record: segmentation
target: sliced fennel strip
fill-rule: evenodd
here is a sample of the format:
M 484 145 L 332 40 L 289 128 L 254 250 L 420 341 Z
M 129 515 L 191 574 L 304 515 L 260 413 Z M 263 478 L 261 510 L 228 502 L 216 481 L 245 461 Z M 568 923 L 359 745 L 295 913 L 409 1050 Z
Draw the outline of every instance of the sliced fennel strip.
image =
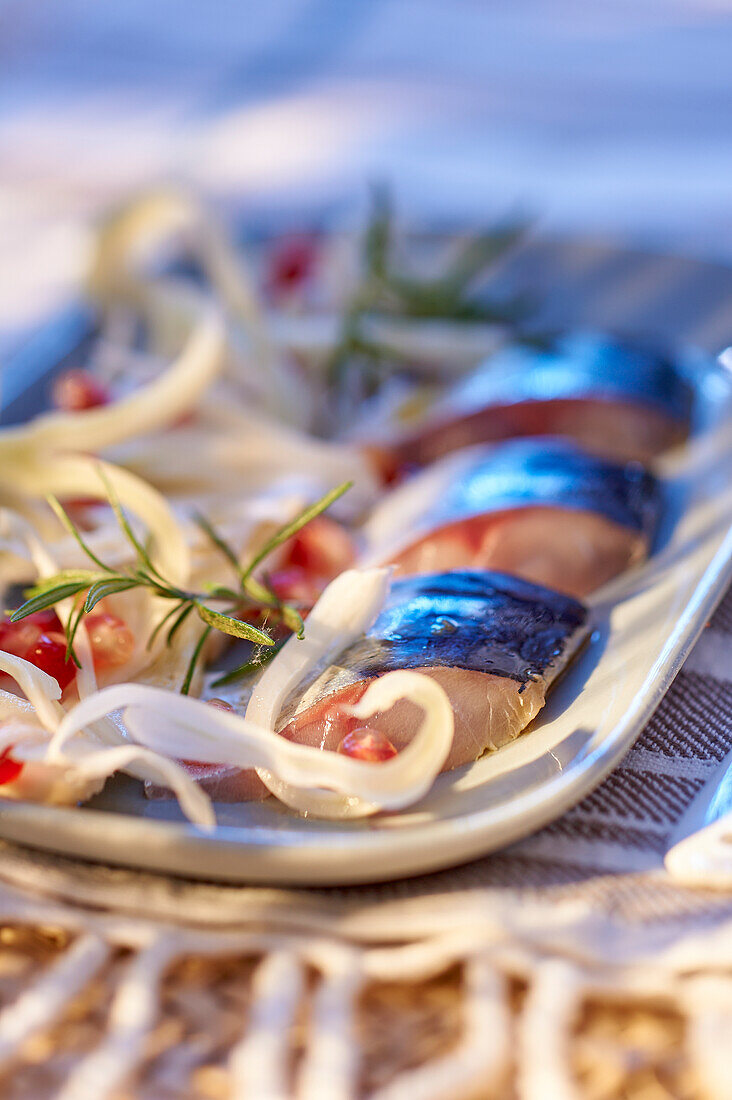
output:
M 205 702 L 140 684 L 116 684 L 77 704 L 62 721 L 48 748 L 47 761 L 57 762 L 63 759 L 67 744 L 74 735 L 113 712 L 122 710 L 124 724 L 138 744 L 121 746 L 130 750 L 142 746 L 168 757 L 181 756 L 246 768 L 256 767 L 282 778 L 282 783 L 305 795 L 313 788 L 314 812 L 318 812 L 317 799 L 335 790 L 345 804 L 339 814 L 340 802 L 326 802 L 322 812 L 332 811 L 328 816 L 360 816 L 380 809 L 399 809 L 417 800 L 428 790 L 449 752 L 453 731 L 452 709 L 444 690 L 428 677 L 412 671 L 389 672 L 370 686 L 354 713 L 363 718 L 406 697 L 425 710 L 425 716 L 411 744 L 397 756 L 383 763 L 369 763 L 287 741 L 270 729 L 257 726 L 245 718 L 212 708 Z M 357 800 L 358 807 L 350 806 L 350 800 Z

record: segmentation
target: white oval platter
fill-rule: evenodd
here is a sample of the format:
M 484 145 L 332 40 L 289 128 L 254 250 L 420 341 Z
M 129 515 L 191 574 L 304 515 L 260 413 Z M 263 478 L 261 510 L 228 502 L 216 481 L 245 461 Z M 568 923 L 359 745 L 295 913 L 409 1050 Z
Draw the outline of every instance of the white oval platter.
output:
M 88 859 L 204 879 L 277 884 L 324 885 L 382 881 L 444 868 L 501 848 L 557 817 L 599 784 L 635 742 L 732 579 L 732 377 L 709 358 L 696 367 L 697 407 L 691 443 L 662 462 L 667 508 L 663 531 L 651 561 L 599 592 L 592 605 L 594 631 L 589 644 L 551 694 L 548 704 L 527 733 L 509 746 L 440 779 L 426 798 L 401 814 L 384 814 L 360 823 L 338 823 L 299 818 L 269 799 L 266 803 L 217 806 L 219 825 L 210 835 L 186 824 L 173 804 L 147 801 L 135 781 L 117 778 L 89 807 L 70 809 L 9 802 L 0 803 L 0 836 L 20 843 Z M 640 255 L 577 242 L 552 245 L 556 280 L 575 285 L 571 309 L 549 304 L 549 314 L 565 323 L 658 333 L 665 327 L 656 298 L 660 288 L 668 297 L 669 279 L 688 313 L 689 291 L 679 284 L 679 271 L 695 290 L 696 308 L 679 330 L 679 314 L 667 301 L 670 335 L 677 340 L 696 336 L 711 350 L 728 323 L 732 343 L 732 315 L 719 316 L 719 280 L 732 302 L 732 271 L 708 265 Z M 646 326 L 638 314 L 639 270 L 654 272 L 646 287 Z M 520 257 L 516 264 L 546 273 L 546 254 Z M 609 281 L 587 273 L 613 258 Z M 699 284 L 709 287 L 716 312 L 710 320 Z M 624 325 L 623 302 L 632 303 L 633 325 Z

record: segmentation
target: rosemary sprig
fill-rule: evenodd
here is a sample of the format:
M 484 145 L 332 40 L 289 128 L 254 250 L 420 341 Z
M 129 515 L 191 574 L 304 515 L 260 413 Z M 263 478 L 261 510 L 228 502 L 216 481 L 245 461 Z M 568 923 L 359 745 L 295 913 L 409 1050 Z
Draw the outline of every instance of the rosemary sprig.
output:
M 212 625 L 208 625 L 198 639 L 188 666 L 181 689 L 181 694 L 185 695 L 189 694 L 190 688 L 195 671 L 202 654 L 203 648 L 213 628 Z
M 473 285 L 480 275 L 526 233 L 528 223 L 516 219 L 503 223 L 467 241 L 446 272 L 434 278 L 420 279 L 399 271 L 393 261 L 393 215 L 388 191 L 382 186 L 373 191 L 371 214 L 365 230 L 362 246 L 362 278 L 344 313 L 340 338 L 330 357 L 329 376 L 331 384 L 337 393 L 342 387 L 345 373 L 360 370 L 366 390 L 376 388 L 383 376 L 401 358 L 394 350 L 369 340 L 365 333 L 365 321 L 380 316 L 467 322 L 500 323 L 516 327 L 526 316 L 529 303 L 519 298 L 495 301 L 471 293 Z
M 318 516 L 339 499 L 351 486 L 353 482 L 346 482 L 332 490 L 312 505 L 303 510 L 296 518 L 283 526 L 269 538 L 261 549 L 241 573 L 242 582 L 245 586 L 254 570 L 276 549 L 289 539 L 312 520 Z
M 305 627 L 298 609 L 282 602 L 271 588 L 253 575 L 271 553 L 329 507 L 351 487 L 350 481 L 342 484 L 305 509 L 294 519 L 276 531 L 249 561 L 241 563 L 233 549 L 204 516 L 196 516 L 198 525 L 235 570 L 239 587 L 211 586 L 207 592 L 188 591 L 170 582 L 156 567 L 143 543 L 134 532 L 112 485 L 105 479 L 105 489 L 119 526 L 135 553 L 135 565 L 127 570 L 114 570 L 94 553 L 57 499 L 49 496 L 49 503 L 62 523 L 97 569 L 65 570 L 43 580 L 26 591 L 26 600 L 10 617 L 10 622 L 17 622 L 36 612 L 55 606 L 68 599 L 75 601 L 66 625 L 67 655 L 76 660 L 73 648 L 76 634 L 85 614 L 90 613 L 101 599 L 136 588 L 144 588 L 174 604 L 154 626 L 147 643 L 151 647 L 167 625 L 166 645 L 170 645 L 185 621 L 195 612 L 205 627 L 196 644 L 184 677 L 181 693 L 188 693 L 207 638 L 214 629 L 227 635 L 254 643 L 257 647 L 254 658 L 227 675 L 226 682 L 244 675 L 264 663 L 261 653 L 277 652 L 278 647 L 272 634 L 242 616 L 268 618 L 302 637 Z M 223 608 L 211 607 L 211 601 L 222 604 Z

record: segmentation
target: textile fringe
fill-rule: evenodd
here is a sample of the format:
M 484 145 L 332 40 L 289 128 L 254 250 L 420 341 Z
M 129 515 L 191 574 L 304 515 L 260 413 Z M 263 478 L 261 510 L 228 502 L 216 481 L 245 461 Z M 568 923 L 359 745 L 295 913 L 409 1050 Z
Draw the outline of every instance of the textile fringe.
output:
M 208 1100 L 316 1100 L 468 1100 L 515 1095 L 520 1100 L 609 1100 L 613 1097 L 728 1099 L 732 1055 L 732 915 L 684 933 L 657 922 L 634 924 L 599 913 L 586 900 L 566 899 L 551 906 L 502 900 L 479 892 L 381 905 L 340 923 L 322 920 L 322 931 L 293 932 L 274 915 L 265 925 L 260 915 L 240 928 L 208 930 L 118 916 L 34 900 L 8 887 L 0 888 L 0 1055 L 3 1096 L 87 1100 L 204 1098 Z

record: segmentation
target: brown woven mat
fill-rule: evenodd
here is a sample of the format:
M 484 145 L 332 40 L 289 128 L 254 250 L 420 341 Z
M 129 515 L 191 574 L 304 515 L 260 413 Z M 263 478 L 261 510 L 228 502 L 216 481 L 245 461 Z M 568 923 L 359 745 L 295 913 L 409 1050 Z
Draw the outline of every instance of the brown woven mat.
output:
M 36 903 L 11 887 L 0 890 L 0 1093 L 3 1097 L 124 1098 L 335 1097 L 520 1097 L 529 1100 L 551 1097 L 729 1098 L 732 1009 L 732 897 L 683 890 L 656 880 L 654 913 L 648 911 L 649 875 L 612 875 L 582 883 L 520 890 L 496 888 L 360 905 L 352 896 L 337 903 L 323 896 L 157 882 L 145 875 L 140 889 L 158 889 L 153 908 L 169 910 L 169 921 L 140 919 L 44 899 Z M 42 863 L 28 859 L 24 879 L 54 894 L 69 865 L 44 882 Z M 97 877 L 80 874 L 80 895 L 104 902 Z M 24 853 L 6 848 L 2 863 L 18 878 Z M 213 902 L 220 906 L 217 929 L 209 927 Z M 125 887 L 120 879 L 114 885 L 115 905 Z M 209 928 L 191 926 L 200 917 Z

